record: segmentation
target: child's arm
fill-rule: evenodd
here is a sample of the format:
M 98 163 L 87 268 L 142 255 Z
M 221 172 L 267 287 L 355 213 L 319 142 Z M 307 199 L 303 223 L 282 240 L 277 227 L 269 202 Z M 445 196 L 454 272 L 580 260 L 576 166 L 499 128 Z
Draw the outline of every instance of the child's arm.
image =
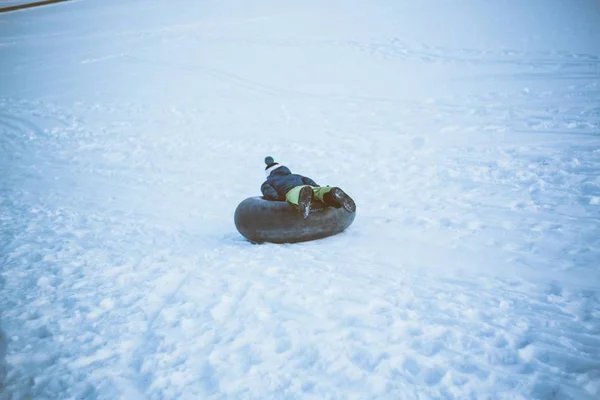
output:
M 270 200 L 278 200 L 278 194 L 276 190 L 269 184 L 265 181 L 261 186 L 261 190 L 265 199 Z

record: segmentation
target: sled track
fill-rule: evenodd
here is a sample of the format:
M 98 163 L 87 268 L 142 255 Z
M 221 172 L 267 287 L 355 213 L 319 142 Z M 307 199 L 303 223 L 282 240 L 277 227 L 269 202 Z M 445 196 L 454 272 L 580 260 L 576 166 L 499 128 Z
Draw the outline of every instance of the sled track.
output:
M 58 3 L 69 1 L 70 0 L 45 0 L 47 1 L 42 1 L 17 5 L 13 6 L 6 7 L 0 8 L 0 13 L 16 11 L 35 7 L 48 5 Z

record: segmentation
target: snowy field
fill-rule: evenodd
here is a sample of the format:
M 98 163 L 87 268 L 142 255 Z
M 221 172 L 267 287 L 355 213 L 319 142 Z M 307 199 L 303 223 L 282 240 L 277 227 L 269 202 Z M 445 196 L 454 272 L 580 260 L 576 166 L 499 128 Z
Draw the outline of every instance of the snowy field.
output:
M 0 15 L 0 399 L 599 399 L 600 395 L 600 3 L 595 0 L 327 0 L 196 0 L 82 0 Z M 357 200 L 357 220 L 345 233 L 322 240 L 292 245 L 251 245 L 234 230 L 233 211 L 242 199 L 259 194 L 267 155 L 323 184 L 339 185 Z

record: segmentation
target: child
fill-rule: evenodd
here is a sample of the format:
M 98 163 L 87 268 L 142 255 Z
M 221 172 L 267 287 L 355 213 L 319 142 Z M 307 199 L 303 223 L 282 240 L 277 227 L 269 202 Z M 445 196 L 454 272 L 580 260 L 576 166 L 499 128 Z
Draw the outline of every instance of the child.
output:
M 288 168 L 276 162 L 270 156 L 265 158 L 267 180 L 261 185 L 261 190 L 265 199 L 270 200 L 286 201 L 298 208 L 306 219 L 310 212 L 313 198 L 327 205 L 338 208 L 342 207 L 349 212 L 355 212 L 356 208 L 355 202 L 342 190 L 337 187 L 322 187 L 317 184 L 310 178 L 297 174 L 292 174 Z

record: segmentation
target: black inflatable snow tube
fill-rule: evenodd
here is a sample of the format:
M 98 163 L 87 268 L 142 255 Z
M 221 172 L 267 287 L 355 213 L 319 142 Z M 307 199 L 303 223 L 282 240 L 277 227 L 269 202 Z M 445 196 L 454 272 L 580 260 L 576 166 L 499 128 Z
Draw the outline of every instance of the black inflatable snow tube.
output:
M 319 202 L 314 202 L 309 217 L 305 219 L 292 205 L 283 201 L 268 201 L 261 197 L 250 197 L 241 202 L 236 209 L 234 217 L 235 226 L 242 236 L 254 243 L 270 242 L 275 243 L 290 243 L 306 241 L 323 238 L 337 234 L 343 231 L 351 225 L 355 217 L 355 212 L 351 213 L 342 208 L 329 207 Z

